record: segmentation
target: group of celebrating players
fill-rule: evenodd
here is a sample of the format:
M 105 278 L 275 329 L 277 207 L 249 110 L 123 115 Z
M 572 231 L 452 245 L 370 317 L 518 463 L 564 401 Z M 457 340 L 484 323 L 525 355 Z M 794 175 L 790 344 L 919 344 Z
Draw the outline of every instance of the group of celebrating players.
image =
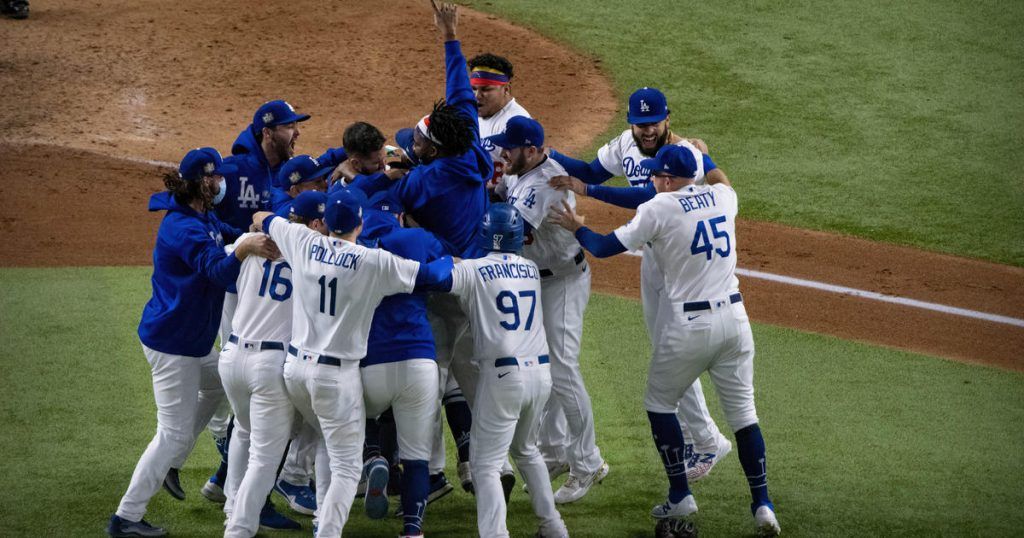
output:
M 514 461 L 540 524 L 538 536 L 561 537 L 570 534 L 555 505 L 578 501 L 610 471 L 597 446 L 592 409 L 579 364 L 580 343 L 592 276 L 583 249 L 600 258 L 630 251 L 641 256 L 642 306 L 653 350 L 644 404 L 670 486 L 667 500 L 652 509 L 657 535 L 680 536 L 695 532 L 689 517 L 698 510 L 688 483 L 702 478 L 733 449 L 709 415 L 698 376 L 707 370 L 717 389 L 750 487 L 752 516 L 761 535 L 778 535 L 779 527 L 767 490 L 765 449 L 753 401 L 753 340 L 734 272 L 736 195 L 701 141 L 672 134 L 665 95 L 653 88 L 640 88 L 628 100 L 629 129 L 603 147 L 593 162 L 582 162 L 547 148 L 544 129 L 511 95 L 512 64 L 500 56 L 485 53 L 466 61 L 457 37 L 457 7 L 433 2 L 434 20 L 445 45 L 446 95 L 414 127 L 397 132 L 394 147 L 368 122 L 353 123 L 343 133 L 343 145 L 316 158 L 293 154 L 301 123 L 309 119 L 283 100 L 262 104 L 225 159 L 212 147 L 191 150 L 150 201 L 150 211 L 165 211 L 154 250 L 153 294 L 143 313 L 138 333 L 151 368 L 159 424 L 107 529 L 111 536 L 165 536 L 166 531 L 143 520 L 148 502 L 162 487 L 183 500 L 177 473 L 208 423 L 222 454 L 222 466 L 201 490 L 207 498 L 224 503 L 225 536 L 254 536 L 260 527 L 300 529 L 269 502 L 274 489 L 299 513 L 314 515 L 314 536 L 340 537 L 357 495 L 373 520 L 389 515 L 388 493 L 399 495 L 404 537 L 423 536 L 425 505 L 454 490 L 446 478 L 441 406 L 457 446 L 459 485 L 476 496 L 478 531 L 484 537 L 507 536 L 506 506 L 515 484 Z M 589 230 L 575 211 L 577 195 L 637 210 L 631 222 L 604 236 Z M 599 185 L 613 176 L 627 177 L 627 188 Z M 555 491 L 551 481 L 568 472 L 565 482 Z

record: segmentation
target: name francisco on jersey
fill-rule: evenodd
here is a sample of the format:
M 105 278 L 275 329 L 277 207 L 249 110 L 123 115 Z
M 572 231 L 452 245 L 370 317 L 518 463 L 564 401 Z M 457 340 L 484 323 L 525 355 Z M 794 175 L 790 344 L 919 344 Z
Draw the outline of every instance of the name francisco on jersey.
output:
M 333 252 L 318 244 L 314 244 L 310 246 L 309 259 L 315 261 L 329 265 L 332 265 L 353 270 L 357 270 L 361 254 L 356 254 L 349 252 Z
M 482 281 L 485 282 L 501 278 L 510 279 L 540 280 L 538 269 L 534 265 L 522 263 L 495 263 L 488 265 L 481 266 L 476 269 Z

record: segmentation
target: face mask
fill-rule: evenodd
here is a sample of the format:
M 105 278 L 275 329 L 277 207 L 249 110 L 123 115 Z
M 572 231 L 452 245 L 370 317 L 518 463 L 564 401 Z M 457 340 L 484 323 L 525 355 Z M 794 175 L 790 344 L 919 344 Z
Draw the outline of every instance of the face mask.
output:
M 219 190 L 213 199 L 213 204 L 218 205 L 224 198 L 226 194 L 226 181 L 222 176 L 219 185 Z

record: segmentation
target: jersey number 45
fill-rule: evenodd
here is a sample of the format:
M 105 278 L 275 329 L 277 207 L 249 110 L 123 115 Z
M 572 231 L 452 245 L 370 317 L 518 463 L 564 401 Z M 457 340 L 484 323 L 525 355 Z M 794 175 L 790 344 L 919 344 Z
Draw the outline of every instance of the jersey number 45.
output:
M 717 225 L 727 222 L 725 215 L 703 221 L 698 221 L 695 234 L 691 246 L 691 255 L 695 255 L 705 254 L 708 261 L 712 260 L 713 252 L 724 258 L 729 256 L 731 252 L 731 244 L 729 235 L 726 231 L 717 229 Z M 713 239 L 724 239 L 724 248 L 719 248 L 709 239 L 708 228 L 710 228 Z

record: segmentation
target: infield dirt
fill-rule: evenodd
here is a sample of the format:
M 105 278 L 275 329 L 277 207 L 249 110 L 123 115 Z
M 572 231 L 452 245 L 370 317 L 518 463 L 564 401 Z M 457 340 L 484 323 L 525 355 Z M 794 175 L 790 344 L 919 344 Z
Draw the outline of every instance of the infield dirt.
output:
M 310 1 L 268 4 L 257 13 L 241 0 L 218 2 L 111 1 L 100 4 L 62 1 L 35 6 L 29 21 L 0 23 L 0 37 L 8 51 L 0 63 L 0 79 L 7 106 L 0 110 L 0 192 L 5 205 L 0 220 L 0 266 L 147 265 L 160 216 L 145 212 L 147 196 L 161 188 L 158 167 L 130 158 L 175 161 L 190 147 L 209 144 L 226 150 L 261 102 L 282 96 L 314 118 L 304 125 L 296 152 L 317 154 L 328 146 L 338 146 L 344 125 L 357 120 L 369 120 L 387 133 L 412 124 L 443 94 L 442 53 L 427 11 L 420 2 L 346 2 L 343 10 Z M 1024 315 L 1024 269 L 772 224 L 740 220 L 738 228 L 740 266 L 775 273 L 1014 317 Z M 745 278 L 740 283 L 753 320 L 1016 370 L 1024 370 L 1024 328 Z M 551 143 L 569 152 L 583 150 L 618 117 L 618 99 L 597 62 L 538 35 L 491 16 L 464 9 L 461 37 L 467 56 L 490 50 L 507 56 L 516 64 L 515 92 L 532 114 L 545 124 Z M 592 262 L 598 291 L 638 298 L 639 258 L 620 257 Z M 631 212 L 584 200 L 580 211 L 603 233 L 628 220 Z M 743 178 L 733 178 L 741 197 Z

